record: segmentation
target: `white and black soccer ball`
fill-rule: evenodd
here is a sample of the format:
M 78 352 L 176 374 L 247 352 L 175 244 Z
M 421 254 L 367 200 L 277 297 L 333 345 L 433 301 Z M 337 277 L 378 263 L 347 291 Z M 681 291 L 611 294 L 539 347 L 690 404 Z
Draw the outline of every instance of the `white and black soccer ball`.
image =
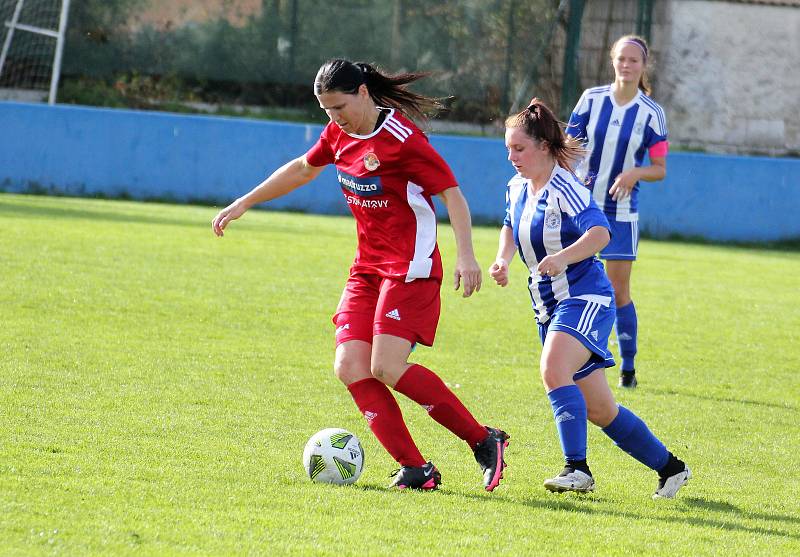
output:
M 353 484 L 362 473 L 364 461 L 364 453 L 359 439 L 353 434 L 345 429 L 335 428 L 329 428 L 320 431 L 313 435 L 306 444 L 303 455 L 303 461 L 305 469 L 310 479 L 316 482 L 338 484 Z

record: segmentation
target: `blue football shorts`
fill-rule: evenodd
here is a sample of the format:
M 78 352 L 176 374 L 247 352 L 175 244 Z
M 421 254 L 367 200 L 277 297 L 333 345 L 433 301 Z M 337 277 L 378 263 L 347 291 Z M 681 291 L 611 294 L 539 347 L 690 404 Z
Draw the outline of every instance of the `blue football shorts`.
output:
M 609 218 L 611 237 L 609 244 L 600 252 L 600 258 L 607 260 L 636 260 L 638 250 L 639 234 L 638 221 L 626 222 L 613 220 Z
M 598 302 L 575 298 L 569 298 L 558 303 L 554 313 L 544 325 L 538 324 L 540 340 L 544 344 L 546 336 L 550 331 L 561 331 L 569 334 L 581 342 L 591 353 L 590 357 L 586 364 L 574 374 L 573 379 L 577 381 L 587 376 L 597 369 L 612 367 L 616 364 L 608 348 L 608 339 L 615 321 L 615 308 L 613 298 L 609 306 L 605 306 Z

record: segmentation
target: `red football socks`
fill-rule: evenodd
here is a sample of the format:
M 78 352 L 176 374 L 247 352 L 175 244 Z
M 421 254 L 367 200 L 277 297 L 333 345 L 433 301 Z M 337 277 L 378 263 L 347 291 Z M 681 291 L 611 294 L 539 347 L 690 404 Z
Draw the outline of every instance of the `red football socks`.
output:
M 366 419 L 371 430 L 381 444 L 401 466 L 411 466 L 416 467 L 423 466 L 426 462 L 413 440 L 404 422 L 400 408 L 388 387 L 375 378 L 367 378 L 348 385 L 348 389 L 362 414 Z
M 395 385 L 395 390 L 403 394 L 424 407 L 432 418 L 469 444 L 472 449 L 487 437 L 488 433 L 485 427 L 478 423 L 472 415 L 454 394 L 435 373 L 420 365 L 415 364 L 408 368 Z

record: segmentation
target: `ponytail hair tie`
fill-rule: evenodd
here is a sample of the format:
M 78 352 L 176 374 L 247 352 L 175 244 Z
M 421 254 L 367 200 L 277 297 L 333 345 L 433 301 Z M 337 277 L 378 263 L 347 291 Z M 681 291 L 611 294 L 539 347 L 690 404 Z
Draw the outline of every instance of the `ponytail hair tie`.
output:
M 529 103 L 527 109 L 533 116 L 538 117 L 540 116 L 539 110 L 541 105 L 541 101 L 536 97 L 533 97 Z
M 366 83 L 368 79 L 368 76 L 372 73 L 373 69 L 368 63 L 359 62 L 354 65 L 360 70 L 362 76 L 363 82 Z

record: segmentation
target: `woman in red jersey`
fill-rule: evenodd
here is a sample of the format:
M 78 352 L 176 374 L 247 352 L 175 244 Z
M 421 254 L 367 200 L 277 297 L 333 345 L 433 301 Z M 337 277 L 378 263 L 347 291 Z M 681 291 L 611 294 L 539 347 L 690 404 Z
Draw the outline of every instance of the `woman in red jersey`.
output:
M 481 273 L 472 249 L 470 211 L 452 172 L 418 127 L 406 115 L 424 118 L 426 111 L 440 107 L 436 100 L 407 90 L 406 85 L 424 76 L 413 72 L 388 76 L 369 64 L 337 59 L 326 62 L 317 73 L 313 92 L 330 119 L 316 144 L 304 155 L 285 164 L 259 185 L 218 213 L 211 224 L 215 234 L 221 237 L 226 226 L 254 205 L 282 196 L 315 178 L 328 163 L 336 166 L 339 185 L 357 224 L 358 247 L 346 286 L 333 319 L 336 330 L 335 374 L 346 386 L 379 442 L 401 466 L 391 485 L 398 488 L 435 489 L 442 477 L 432 462 L 426 462 L 411 437 L 390 387 L 425 407 L 431 417 L 468 443 L 484 473 L 484 488 L 491 492 L 500 482 L 505 464 L 503 459 L 509 436 L 503 431 L 481 425 L 437 375 L 421 365 L 407 362 L 414 344 L 433 345 L 440 311 L 440 287 L 444 270 L 436 241 L 436 220 L 431 196 L 438 195 L 446 206 L 455 236 L 458 254 L 454 276 L 455 289 L 462 285 L 465 298 L 481 288 Z

